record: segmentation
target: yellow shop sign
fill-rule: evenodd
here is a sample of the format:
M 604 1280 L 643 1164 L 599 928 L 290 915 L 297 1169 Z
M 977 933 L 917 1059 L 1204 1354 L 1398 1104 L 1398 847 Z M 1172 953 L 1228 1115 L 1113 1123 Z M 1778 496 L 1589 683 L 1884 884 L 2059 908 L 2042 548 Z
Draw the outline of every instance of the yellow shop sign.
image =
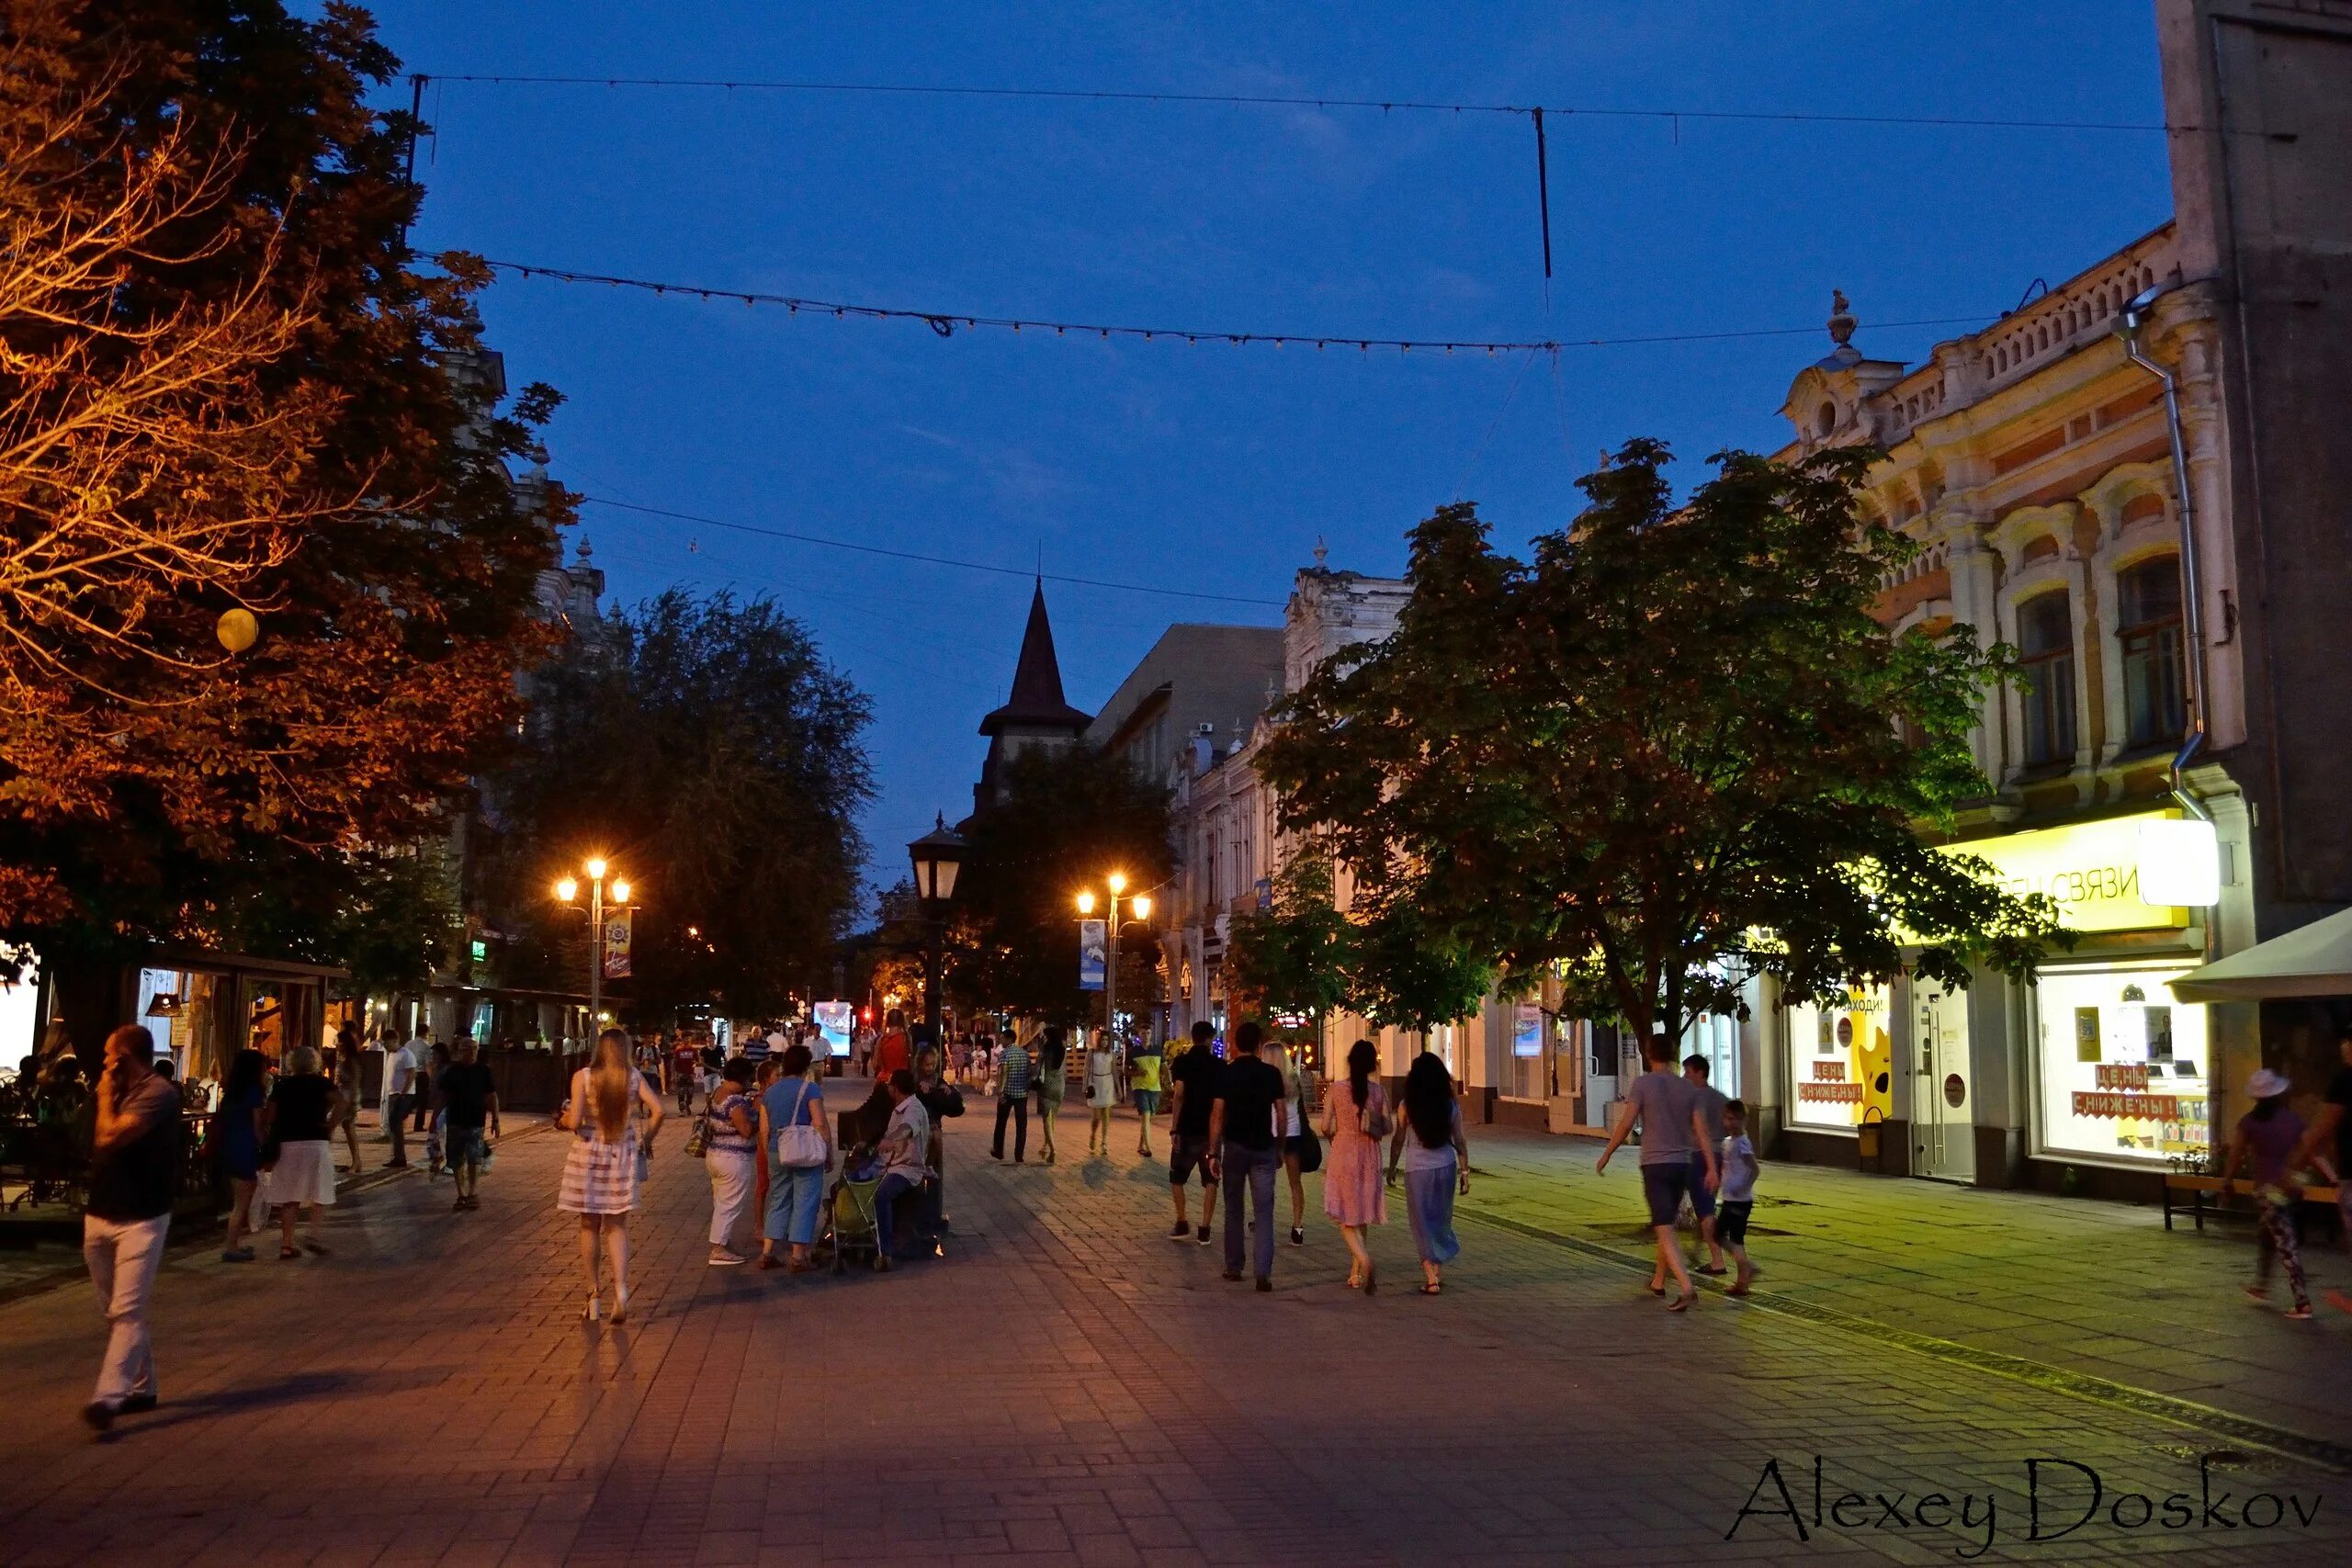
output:
M 2176 818 L 2179 813 L 2165 810 L 1939 846 L 1948 852 L 1977 856 L 1994 866 L 1994 881 L 2012 894 L 2045 893 L 2060 907 L 2062 924 L 2077 931 L 2094 932 L 2183 928 L 2189 922 L 2187 908 L 2147 904 L 2141 897 L 2138 828 L 2146 820 Z

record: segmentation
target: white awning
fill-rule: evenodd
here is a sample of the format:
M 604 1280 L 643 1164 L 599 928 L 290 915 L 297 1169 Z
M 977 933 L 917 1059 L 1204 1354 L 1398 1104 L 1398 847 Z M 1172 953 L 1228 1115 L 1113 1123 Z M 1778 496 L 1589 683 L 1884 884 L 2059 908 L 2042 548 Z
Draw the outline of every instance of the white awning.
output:
M 2257 944 L 2243 952 L 2191 971 L 2169 984 L 2176 999 L 2188 1003 L 2227 1002 L 2312 997 L 2352 996 L 2352 910 L 2343 911 Z

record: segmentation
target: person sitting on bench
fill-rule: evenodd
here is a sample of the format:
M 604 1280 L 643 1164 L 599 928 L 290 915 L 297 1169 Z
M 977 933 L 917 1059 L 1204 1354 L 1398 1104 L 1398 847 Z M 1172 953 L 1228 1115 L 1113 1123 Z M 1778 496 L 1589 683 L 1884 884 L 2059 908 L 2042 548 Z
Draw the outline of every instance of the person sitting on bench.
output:
M 888 1271 L 891 1266 L 895 1224 L 895 1205 L 902 1196 L 918 1190 L 930 1173 L 925 1161 L 930 1134 L 928 1114 L 917 1095 L 912 1071 L 900 1067 L 885 1081 L 894 1106 L 879 1146 L 883 1173 L 876 1196 L 876 1271 Z

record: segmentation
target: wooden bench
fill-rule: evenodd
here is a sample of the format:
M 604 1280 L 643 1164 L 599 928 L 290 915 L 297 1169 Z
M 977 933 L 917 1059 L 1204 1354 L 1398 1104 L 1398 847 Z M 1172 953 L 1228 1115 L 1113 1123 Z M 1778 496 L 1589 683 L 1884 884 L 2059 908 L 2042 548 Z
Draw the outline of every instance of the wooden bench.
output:
M 2249 1212 L 2232 1209 L 2226 1201 L 2234 1193 L 2253 1193 L 2256 1184 L 2248 1179 L 2229 1179 L 2195 1171 L 2170 1171 L 2165 1179 L 2164 1213 L 2165 1229 L 2172 1230 L 2175 1213 L 2185 1210 L 2192 1214 L 2197 1231 L 2202 1232 L 2208 1213 L 2217 1216 Z M 2306 1184 L 2295 1190 L 2300 1201 L 2325 1205 L 2332 1213 L 2337 1212 L 2338 1189 L 2335 1185 Z M 2208 1195 L 2216 1195 L 2219 1201 L 2208 1204 Z M 2176 1194 L 2188 1194 L 2186 1201 Z

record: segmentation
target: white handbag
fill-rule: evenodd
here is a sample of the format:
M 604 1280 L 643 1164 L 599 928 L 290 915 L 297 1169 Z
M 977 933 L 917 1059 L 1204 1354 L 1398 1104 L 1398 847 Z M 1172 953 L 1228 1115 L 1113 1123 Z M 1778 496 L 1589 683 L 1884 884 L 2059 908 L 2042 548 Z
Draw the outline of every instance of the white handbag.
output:
M 779 1167 L 797 1169 L 822 1168 L 829 1163 L 827 1143 L 821 1131 L 807 1120 L 810 1096 L 808 1087 L 804 1081 L 795 1113 L 795 1122 L 776 1133 L 773 1160 Z

